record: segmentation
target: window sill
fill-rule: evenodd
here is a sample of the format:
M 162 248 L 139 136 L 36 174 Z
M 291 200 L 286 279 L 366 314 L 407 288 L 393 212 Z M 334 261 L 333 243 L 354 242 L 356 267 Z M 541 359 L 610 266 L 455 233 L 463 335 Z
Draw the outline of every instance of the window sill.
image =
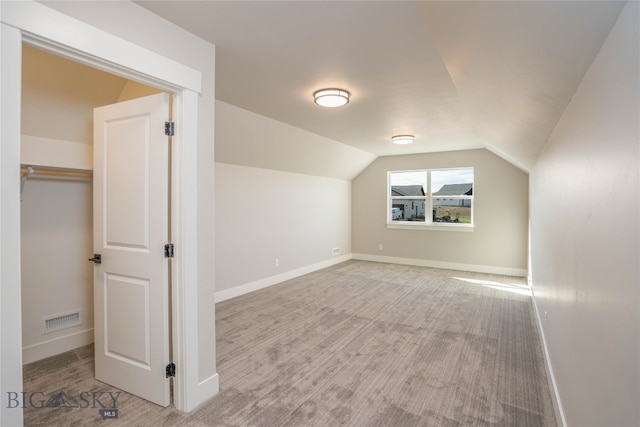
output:
M 392 223 L 388 223 L 387 226 L 388 229 L 401 229 L 408 230 L 431 231 L 442 231 L 465 232 L 473 232 L 475 227 L 473 224 L 465 224 L 433 223 L 429 224 L 419 223 L 414 222 L 409 224 L 405 223 L 399 223 L 396 222 Z

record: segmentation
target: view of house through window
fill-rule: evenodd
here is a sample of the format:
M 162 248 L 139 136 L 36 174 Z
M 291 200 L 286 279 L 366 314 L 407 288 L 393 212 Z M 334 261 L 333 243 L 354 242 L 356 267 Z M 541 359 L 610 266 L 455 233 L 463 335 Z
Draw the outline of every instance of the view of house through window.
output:
M 453 224 L 473 224 L 473 198 L 474 172 L 473 168 L 458 168 L 454 169 L 435 169 L 404 171 L 390 171 L 388 179 L 389 186 L 388 223 L 406 222 L 417 225 L 446 223 Z

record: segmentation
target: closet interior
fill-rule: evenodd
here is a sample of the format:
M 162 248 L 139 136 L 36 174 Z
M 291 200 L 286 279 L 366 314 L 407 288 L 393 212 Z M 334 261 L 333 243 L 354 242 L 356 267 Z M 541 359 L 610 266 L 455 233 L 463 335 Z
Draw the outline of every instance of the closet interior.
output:
M 93 264 L 87 260 L 93 255 L 93 190 L 92 165 L 93 108 L 153 94 L 159 90 L 68 60 L 25 44 L 23 48 L 21 151 L 21 274 L 23 363 L 28 363 L 93 343 Z

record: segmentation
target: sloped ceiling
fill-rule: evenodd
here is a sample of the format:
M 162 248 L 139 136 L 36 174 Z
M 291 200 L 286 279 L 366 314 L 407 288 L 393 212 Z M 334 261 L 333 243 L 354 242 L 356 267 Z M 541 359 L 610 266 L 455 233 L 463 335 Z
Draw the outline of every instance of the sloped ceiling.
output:
M 216 99 L 379 156 L 454 150 L 485 147 L 525 170 L 531 167 L 623 7 L 623 3 L 614 1 L 426 2 L 383 1 L 194 1 L 140 1 L 138 4 L 216 45 Z M 312 103 L 312 92 L 324 87 L 341 87 L 353 93 L 351 103 L 338 109 L 322 109 Z M 416 142 L 408 146 L 393 146 L 389 137 L 399 133 L 416 134 Z
M 624 4 L 620 2 L 588 2 L 570 1 L 526 2 L 425 2 L 419 4 L 424 21 L 475 128 L 485 147 L 527 169 L 533 164 L 613 25 Z

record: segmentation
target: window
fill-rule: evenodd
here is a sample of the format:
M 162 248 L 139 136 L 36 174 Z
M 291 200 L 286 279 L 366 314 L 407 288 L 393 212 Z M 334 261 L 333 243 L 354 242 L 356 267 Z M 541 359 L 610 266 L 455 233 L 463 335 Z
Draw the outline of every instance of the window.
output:
M 388 176 L 388 224 L 392 225 L 415 226 L 450 226 L 469 227 L 473 225 L 473 202 L 474 172 L 473 168 L 458 168 L 454 169 L 437 169 L 402 171 L 389 171 Z

